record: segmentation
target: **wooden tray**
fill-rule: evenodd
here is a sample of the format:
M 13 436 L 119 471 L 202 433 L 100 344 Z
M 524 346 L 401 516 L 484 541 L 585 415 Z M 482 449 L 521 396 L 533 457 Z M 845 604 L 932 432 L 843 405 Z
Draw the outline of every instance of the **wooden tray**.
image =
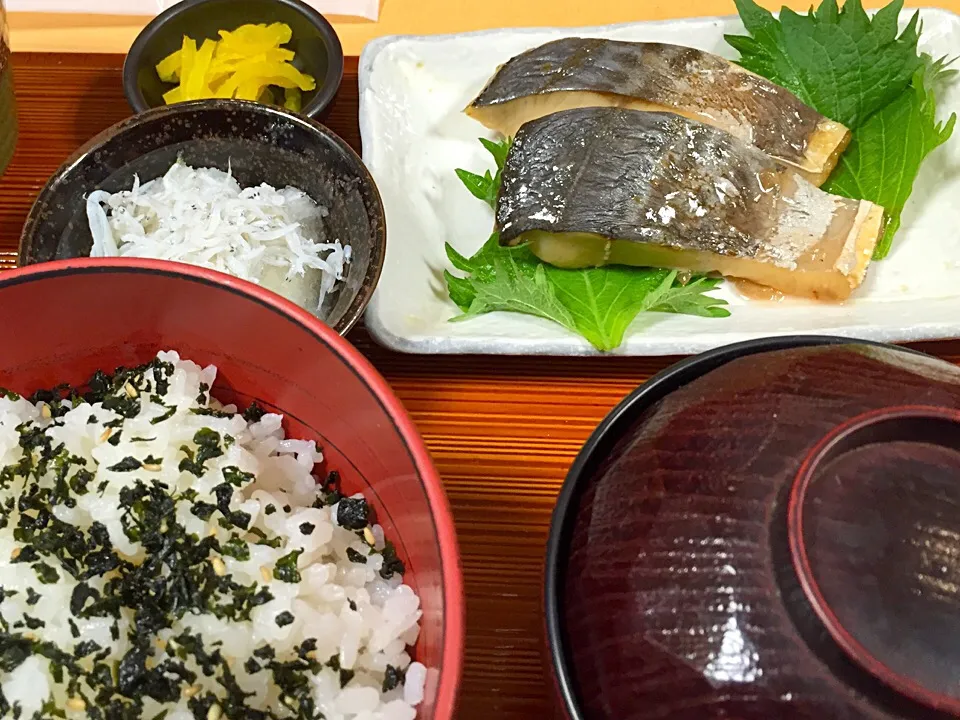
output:
M 596 424 L 623 396 L 676 358 L 536 358 L 448 356 L 426 357 L 397 354 L 374 345 L 361 327 L 348 337 L 384 374 L 415 420 L 438 466 L 453 508 L 459 534 L 467 591 L 467 645 L 459 718 L 537 718 L 548 713 L 548 685 L 542 662 L 541 576 L 544 550 L 554 499 L 570 463 Z M 20 123 L 20 139 L 14 160 L 0 181 L 0 271 L 15 267 L 20 227 L 37 192 L 60 163 L 84 141 L 130 113 L 121 91 L 121 55 L 15 54 L 13 64 Z M 359 151 L 356 58 L 348 58 L 342 87 L 327 123 Z M 916 347 L 960 364 L 960 340 Z

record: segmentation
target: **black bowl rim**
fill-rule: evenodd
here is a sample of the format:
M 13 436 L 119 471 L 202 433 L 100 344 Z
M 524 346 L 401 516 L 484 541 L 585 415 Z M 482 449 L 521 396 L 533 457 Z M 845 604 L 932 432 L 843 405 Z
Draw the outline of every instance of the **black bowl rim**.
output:
M 563 709 L 570 720 L 589 720 L 578 702 L 575 681 L 567 660 L 561 616 L 560 583 L 563 572 L 561 564 L 563 551 L 569 534 L 568 521 L 570 508 L 579 491 L 580 480 L 594 464 L 597 456 L 610 447 L 622 431 L 640 413 L 679 388 L 735 359 L 761 353 L 801 347 L 844 345 L 864 345 L 897 350 L 926 357 L 932 357 L 911 348 L 874 341 L 827 335 L 797 335 L 760 338 L 727 345 L 681 360 L 664 369 L 632 391 L 609 412 L 585 442 L 566 475 L 552 513 L 546 551 L 544 574 L 544 611 L 546 638 L 555 692 L 563 702 Z
M 333 100 L 341 85 L 344 67 L 344 55 L 340 39 L 332 25 L 323 14 L 301 0 L 268 0 L 272 2 L 292 8 L 308 19 L 318 30 L 328 50 L 328 65 L 326 73 L 315 96 L 298 113 L 311 118 L 321 114 Z M 135 39 L 125 57 L 122 74 L 122 80 L 125 97 L 136 114 L 151 109 L 140 89 L 137 75 L 139 58 L 161 28 L 174 18 L 210 1 L 206 0 L 181 0 L 159 14 L 148 23 Z
M 244 100 L 204 99 L 157 107 L 124 119 L 100 132 L 82 145 L 62 163 L 39 191 L 26 217 L 19 240 L 18 266 L 22 267 L 41 263 L 28 261 L 25 250 L 33 243 L 32 237 L 38 214 L 45 198 L 70 170 L 86 156 L 114 137 L 132 128 L 162 116 L 208 110 L 223 110 L 235 112 L 250 112 L 276 115 L 301 126 L 304 130 L 323 137 L 333 143 L 354 167 L 361 182 L 370 192 L 370 209 L 377 226 L 371 249 L 370 261 L 357 294 L 333 329 L 343 336 L 359 321 L 368 305 L 381 276 L 386 252 L 386 219 L 381 195 L 374 179 L 359 155 L 338 135 L 326 126 L 311 118 L 271 106 Z

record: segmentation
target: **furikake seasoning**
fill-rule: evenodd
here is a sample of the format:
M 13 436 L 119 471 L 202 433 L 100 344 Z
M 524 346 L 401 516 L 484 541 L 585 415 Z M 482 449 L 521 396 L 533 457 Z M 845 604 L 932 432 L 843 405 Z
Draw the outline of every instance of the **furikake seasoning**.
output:
M 256 482 L 247 427 L 264 419 L 268 413 L 256 403 L 240 413 L 218 404 L 207 381 L 184 393 L 184 372 L 163 352 L 154 361 L 138 367 L 96 372 L 82 389 L 62 385 L 26 398 L 0 389 L 0 422 L 6 401 L 24 415 L 15 427 L 14 447 L 7 452 L 0 433 L 0 464 L 0 531 L 15 545 L 4 572 L 25 574 L 28 590 L 0 590 L 0 681 L 0 718 L 26 719 L 88 717 L 94 720 L 162 720 L 173 708 L 186 709 L 197 720 L 322 720 L 311 678 L 327 672 L 341 690 L 361 681 L 385 694 L 401 690 L 405 671 L 390 663 L 380 674 L 344 667 L 339 653 L 318 658 L 318 639 L 307 636 L 295 644 L 253 640 L 252 629 L 265 622 L 276 632 L 301 630 L 295 602 L 275 603 L 289 585 L 303 582 L 305 568 L 319 556 L 303 550 L 320 535 L 341 532 L 351 544 L 335 560 L 345 568 L 365 566 L 378 556 L 371 579 L 383 583 L 405 572 L 392 543 L 373 539 L 374 511 L 362 497 L 344 497 L 335 471 L 317 480 L 316 496 L 298 506 L 287 493 L 262 504 L 250 498 Z M 8 679 L 29 669 L 45 672 L 53 691 L 37 709 L 4 695 Z M 277 689 L 278 704 L 263 703 L 249 688 L 250 677 L 266 677 Z M 239 631 L 253 643 L 243 657 L 230 656 L 229 634 Z M 342 597 L 339 612 L 359 614 L 360 597 Z M 285 535 L 269 529 L 290 523 Z

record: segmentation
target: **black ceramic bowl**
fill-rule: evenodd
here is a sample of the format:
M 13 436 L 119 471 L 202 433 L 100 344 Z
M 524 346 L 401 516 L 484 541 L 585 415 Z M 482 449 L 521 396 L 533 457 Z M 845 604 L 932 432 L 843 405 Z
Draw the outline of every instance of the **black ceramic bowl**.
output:
M 204 39 L 218 39 L 218 30 L 233 30 L 242 25 L 279 22 L 287 24 L 292 29 L 292 41 L 285 46 L 295 52 L 294 66 L 316 79 L 316 90 L 303 93 L 303 104 L 300 113 L 309 117 L 321 117 L 335 95 L 341 82 L 343 69 L 343 52 L 339 39 L 330 23 L 318 12 L 300 0 L 183 0 L 173 5 L 150 22 L 135 40 L 126 57 L 123 70 L 123 85 L 126 98 L 136 113 L 164 105 L 162 95 L 174 86 L 162 83 L 156 72 L 156 64 L 180 47 L 185 34 L 200 43 Z
M 117 192 L 131 187 L 135 174 L 143 183 L 163 175 L 180 156 L 189 166 L 228 169 L 243 187 L 267 183 L 278 188 L 296 186 L 329 211 L 323 219 L 326 236 L 350 245 L 353 253 L 344 278 L 325 298 L 318 317 L 343 335 L 359 319 L 371 296 L 381 273 L 386 243 L 385 222 L 380 197 L 374 181 L 356 153 L 332 131 L 309 119 L 261 104 L 234 100 L 202 100 L 153 109 L 118 123 L 94 137 L 67 159 L 42 189 L 28 215 L 21 237 L 19 263 L 24 265 L 89 255 L 92 243 L 85 210 L 85 197 L 95 189 Z
M 724 720 L 851 720 L 936 719 L 960 716 L 960 691 L 954 670 L 960 657 L 960 423 L 960 368 L 903 348 L 828 337 L 786 337 L 742 343 L 682 361 L 641 386 L 610 413 L 584 447 L 567 476 L 553 516 L 547 554 L 545 600 L 550 657 L 561 709 L 571 720 Z

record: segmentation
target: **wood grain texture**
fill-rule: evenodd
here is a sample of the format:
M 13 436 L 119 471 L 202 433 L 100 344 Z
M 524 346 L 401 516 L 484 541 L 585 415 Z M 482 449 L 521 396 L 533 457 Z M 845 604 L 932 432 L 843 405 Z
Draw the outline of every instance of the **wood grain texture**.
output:
M 458 527 L 467 589 L 467 646 L 460 718 L 528 718 L 542 716 L 547 712 L 547 682 L 542 669 L 541 579 L 544 548 L 555 497 L 568 467 L 586 438 L 606 413 L 633 388 L 673 362 L 676 358 L 533 358 L 400 355 L 376 346 L 361 327 L 348 337 L 387 378 L 417 423 L 442 475 Z M 122 57 L 109 55 L 14 54 L 13 62 L 21 135 L 13 162 L 0 181 L 0 270 L 14 267 L 20 228 L 32 202 L 49 175 L 79 146 L 101 130 L 130 114 L 119 83 Z M 343 85 L 326 122 L 358 150 L 356 58 L 348 58 Z M 922 348 L 955 362 L 960 361 L 960 343 L 940 343 Z

